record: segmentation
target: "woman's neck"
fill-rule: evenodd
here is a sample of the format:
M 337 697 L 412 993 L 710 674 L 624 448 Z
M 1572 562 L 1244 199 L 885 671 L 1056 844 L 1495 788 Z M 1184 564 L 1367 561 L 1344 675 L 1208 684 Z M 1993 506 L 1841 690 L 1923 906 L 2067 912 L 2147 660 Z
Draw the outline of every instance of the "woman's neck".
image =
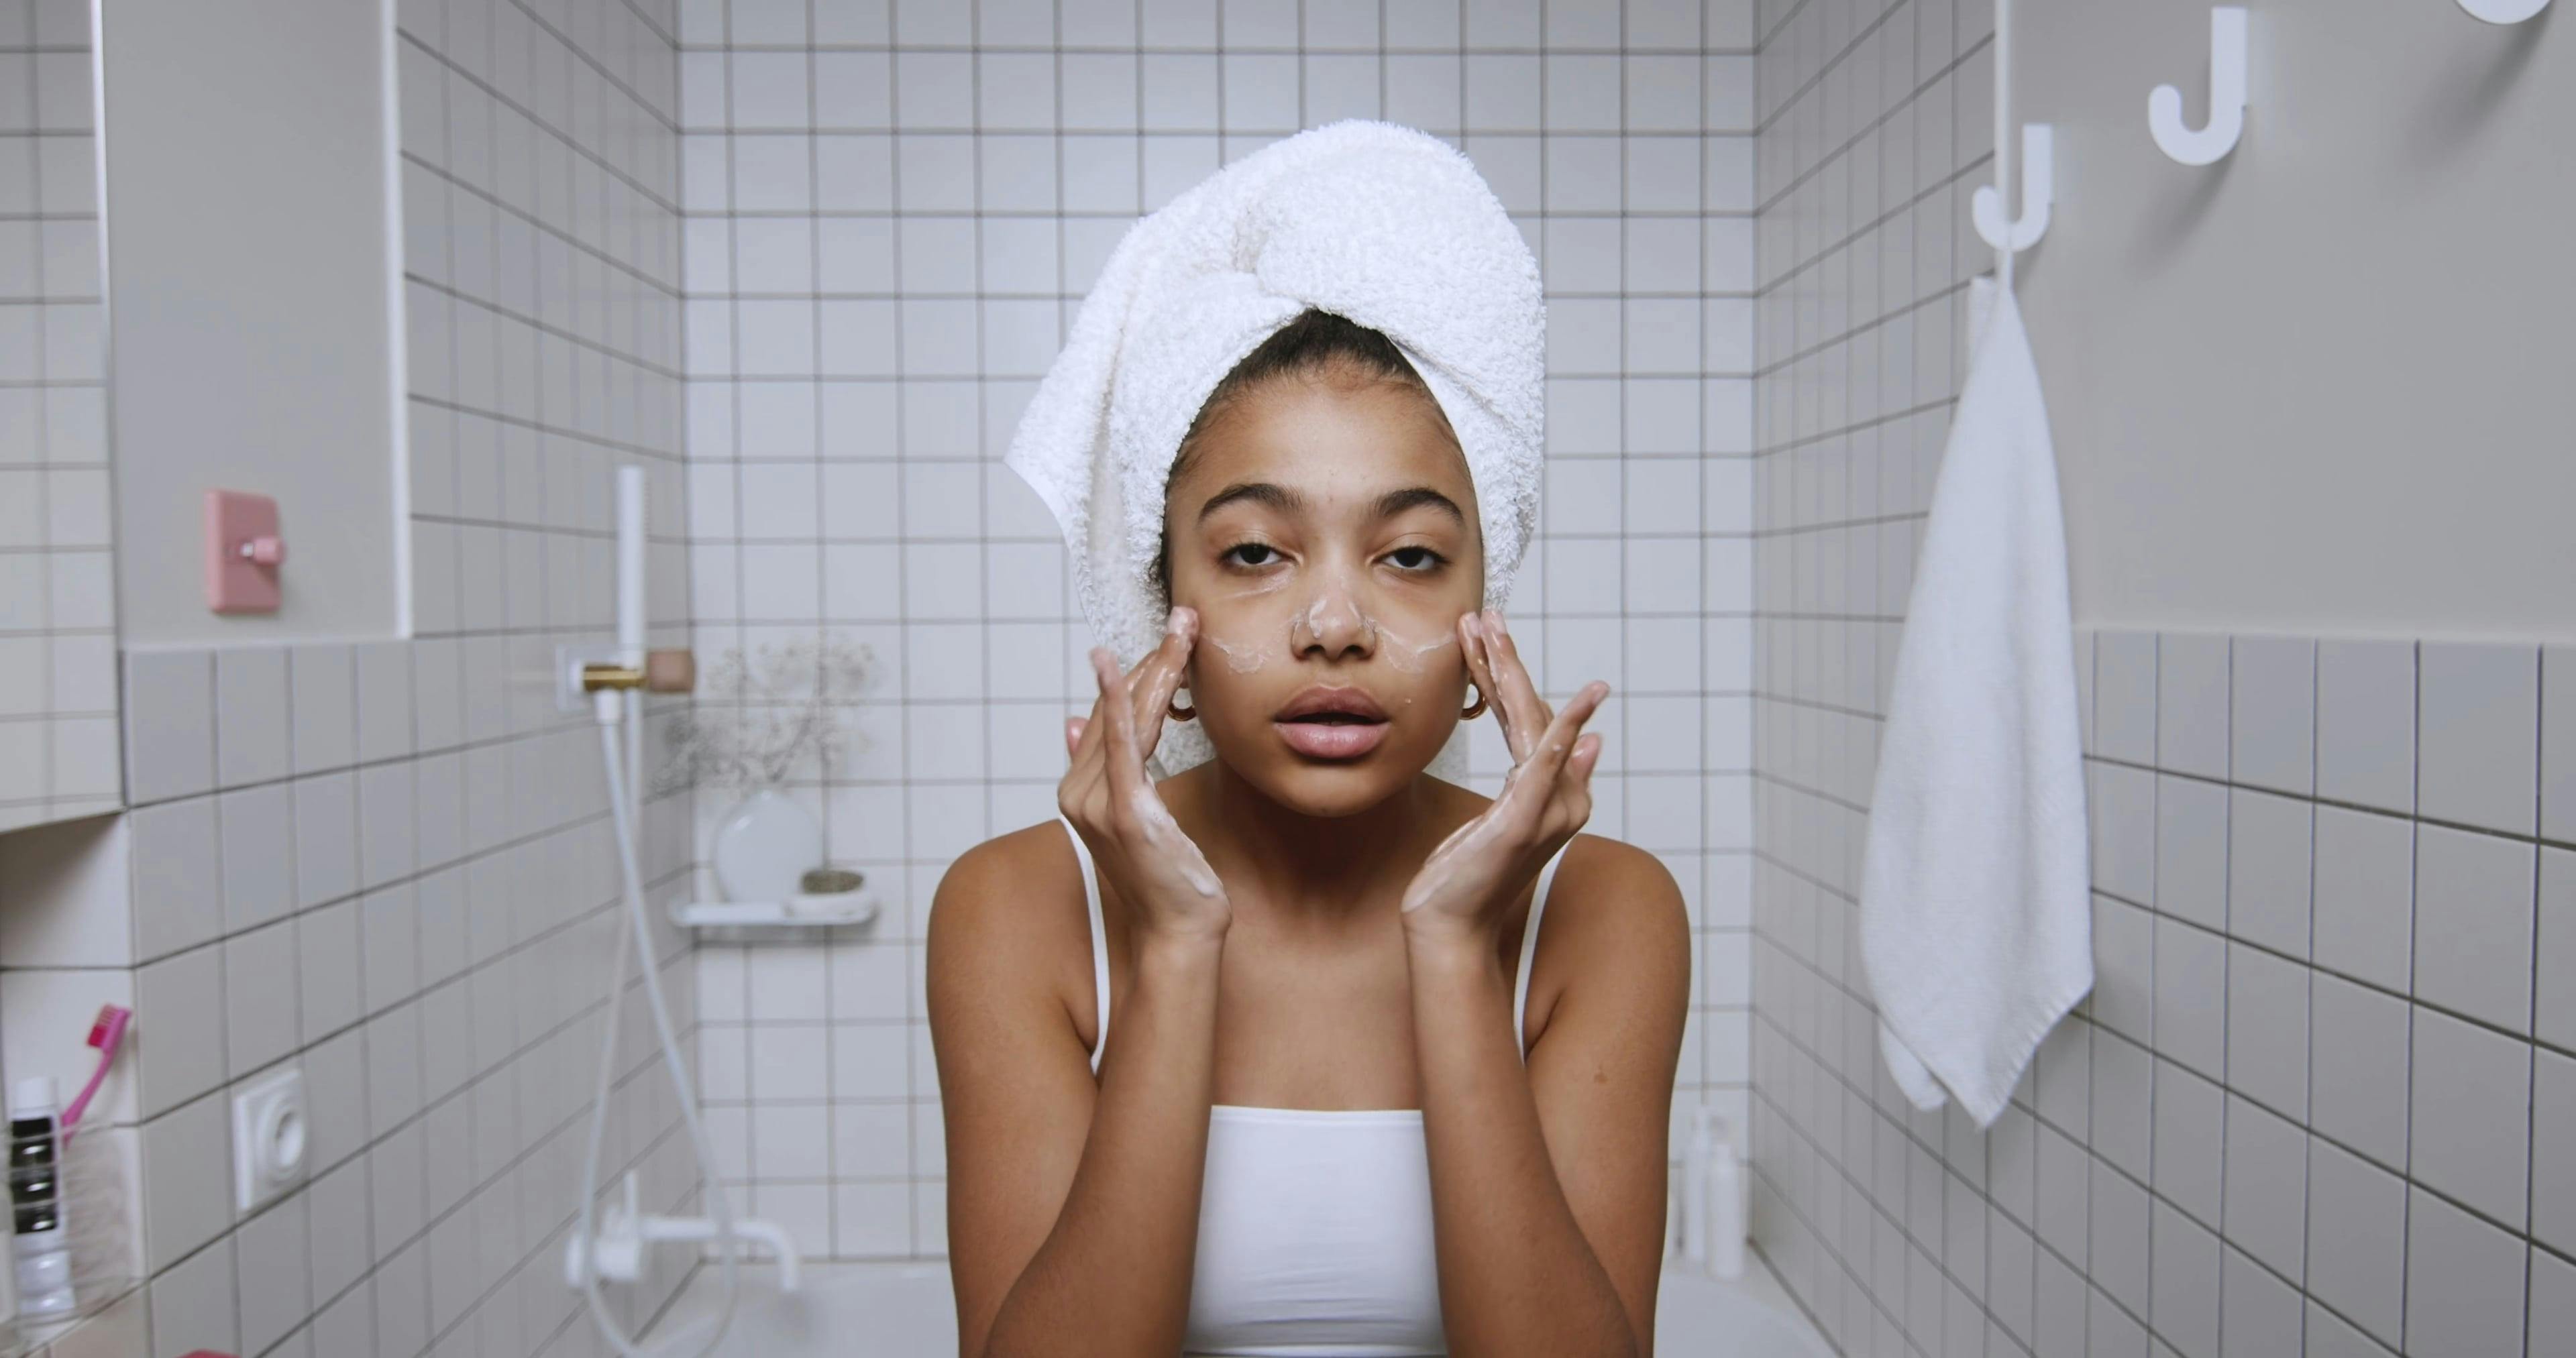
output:
M 1226 882 L 1249 888 L 1271 911 L 1305 916 L 1348 917 L 1395 898 L 1407 877 L 1464 817 L 1442 794 L 1446 784 L 1421 774 L 1375 805 L 1345 815 L 1310 815 L 1280 803 L 1216 758 L 1165 783 L 1161 789 L 1175 816 Z

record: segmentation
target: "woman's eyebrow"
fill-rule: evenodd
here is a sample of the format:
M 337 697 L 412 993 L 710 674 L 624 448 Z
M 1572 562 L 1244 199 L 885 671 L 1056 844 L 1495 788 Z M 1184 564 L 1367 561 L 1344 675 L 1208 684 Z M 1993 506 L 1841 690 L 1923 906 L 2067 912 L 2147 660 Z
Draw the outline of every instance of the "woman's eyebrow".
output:
M 1307 501 L 1301 493 L 1274 483 L 1260 482 L 1239 482 L 1220 490 L 1203 503 L 1197 517 L 1201 522 L 1226 505 L 1239 500 L 1261 504 L 1283 514 L 1300 514 L 1307 508 Z
M 1240 500 L 1261 504 L 1283 514 L 1300 514 L 1309 507 L 1305 495 L 1293 489 L 1269 482 L 1240 482 L 1220 490 L 1203 503 L 1197 517 L 1202 521 L 1225 505 Z M 1432 487 L 1419 485 L 1386 492 L 1375 505 L 1377 519 L 1391 518 L 1417 507 L 1431 507 L 1447 514 L 1461 529 L 1467 524 L 1462 510 L 1450 497 Z
M 1389 492 L 1379 498 L 1376 516 L 1382 519 L 1394 517 L 1408 510 L 1419 507 L 1435 508 L 1445 513 L 1462 529 L 1466 526 L 1465 516 L 1460 508 L 1450 497 L 1428 486 L 1413 486 Z

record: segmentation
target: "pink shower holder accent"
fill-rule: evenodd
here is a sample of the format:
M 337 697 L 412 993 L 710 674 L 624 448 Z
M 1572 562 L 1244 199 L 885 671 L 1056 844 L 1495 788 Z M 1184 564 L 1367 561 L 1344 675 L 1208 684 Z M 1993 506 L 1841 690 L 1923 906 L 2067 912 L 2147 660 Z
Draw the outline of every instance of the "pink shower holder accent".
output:
M 219 614 L 277 612 L 280 602 L 279 569 L 285 558 L 285 546 L 279 534 L 277 504 L 270 496 L 211 488 L 204 493 L 205 584 L 208 609 Z

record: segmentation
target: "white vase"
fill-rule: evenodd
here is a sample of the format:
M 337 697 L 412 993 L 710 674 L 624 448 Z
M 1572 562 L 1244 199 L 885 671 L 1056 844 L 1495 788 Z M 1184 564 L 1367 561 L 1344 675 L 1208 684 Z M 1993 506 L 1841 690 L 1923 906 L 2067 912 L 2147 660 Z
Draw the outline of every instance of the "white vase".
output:
M 747 795 L 716 830 L 712 848 L 714 873 L 727 899 L 736 902 L 783 901 L 800 891 L 804 872 L 823 864 L 822 833 L 813 816 L 797 802 L 772 788 L 762 787 Z

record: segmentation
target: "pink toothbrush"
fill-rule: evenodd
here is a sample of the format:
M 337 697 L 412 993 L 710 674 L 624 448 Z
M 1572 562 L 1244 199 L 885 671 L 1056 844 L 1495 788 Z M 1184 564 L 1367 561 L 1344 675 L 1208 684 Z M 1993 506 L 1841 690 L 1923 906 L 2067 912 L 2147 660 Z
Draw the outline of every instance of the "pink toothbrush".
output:
M 64 1144 L 69 1145 L 75 1124 L 104 1080 L 114 1061 L 122 1039 L 132 1018 L 132 1010 L 122 1006 L 107 1004 L 102 1007 L 87 1038 L 87 1044 L 101 1053 L 98 1065 L 86 1084 L 65 1110 L 60 1122 Z

